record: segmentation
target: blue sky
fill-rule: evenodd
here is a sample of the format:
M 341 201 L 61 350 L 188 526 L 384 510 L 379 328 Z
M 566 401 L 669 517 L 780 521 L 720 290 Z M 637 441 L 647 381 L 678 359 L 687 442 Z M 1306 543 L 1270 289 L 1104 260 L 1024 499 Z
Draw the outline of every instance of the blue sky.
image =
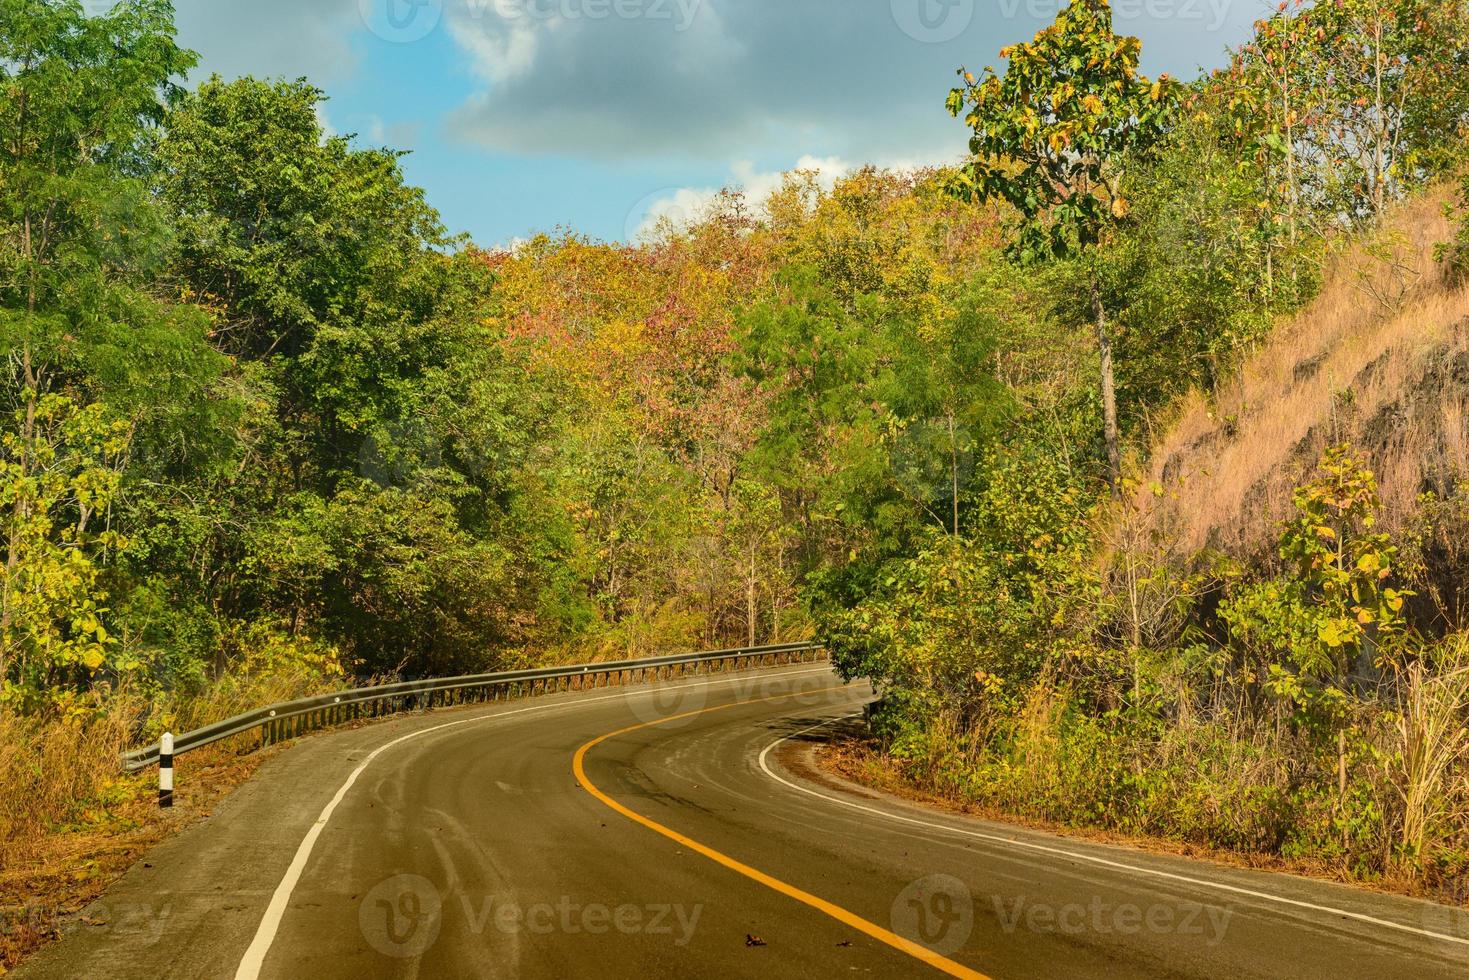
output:
M 651 216 L 687 214 L 721 186 L 742 185 L 757 197 L 797 164 L 833 175 L 865 162 L 898 166 L 955 161 L 964 150 L 964 127 L 944 114 L 943 101 L 958 66 L 991 65 L 1003 45 L 1027 38 L 1052 19 L 1063 0 L 242 0 L 176 0 L 181 41 L 202 53 L 204 74 L 308 77 L 331 95 L 324 116 L 334 131 L 358 133 L 362 142 L 411 150 L 404 167 L 452 227 L 489 247 L 565 226 L 607 241 L 633 237 Z M 1142 37 L 1146 69 L 1186 77 L 1223 62 L 1225 47 L 1240 43 L 1266 8 L 1262 0 L 1114 0 L 1118 31 Z

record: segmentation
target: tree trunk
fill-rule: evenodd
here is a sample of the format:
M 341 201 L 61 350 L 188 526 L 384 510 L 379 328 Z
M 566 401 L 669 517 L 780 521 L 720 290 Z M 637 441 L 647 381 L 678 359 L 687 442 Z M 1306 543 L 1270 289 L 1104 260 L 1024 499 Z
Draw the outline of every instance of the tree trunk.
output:
M 959 465 L 955 415 L 951 409 L 947 415 L 948 432 L 950 444 L 951 468 L 952 516 L 952 535 L 957 539 L 960 531 Z
M 757 617 L 758 608 L 757 603 L 757 556 L 755 551 L 752 547 L 749 557 L 749 565 L 747 579 L 747 645 L 752 648 L 756 645 Z
M 1107 459 L 1109 483 L 1114 496 L 1121 496 L 1121 466 L 1112 343 L 1099 285 L 1094 273 L 1089 284 L 1099 347 L 1104 427 L 1104 437 Z

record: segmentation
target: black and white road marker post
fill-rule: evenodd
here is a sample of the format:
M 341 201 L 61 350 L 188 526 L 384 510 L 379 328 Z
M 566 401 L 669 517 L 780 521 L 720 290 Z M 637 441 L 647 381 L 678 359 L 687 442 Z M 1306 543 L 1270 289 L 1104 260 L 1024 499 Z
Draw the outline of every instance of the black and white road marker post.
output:
M 160 742 L 159 765 L 159 808 L 170 808 L 173 803 L 173 763 L 174 737 L 172 733 L 164 733 Z

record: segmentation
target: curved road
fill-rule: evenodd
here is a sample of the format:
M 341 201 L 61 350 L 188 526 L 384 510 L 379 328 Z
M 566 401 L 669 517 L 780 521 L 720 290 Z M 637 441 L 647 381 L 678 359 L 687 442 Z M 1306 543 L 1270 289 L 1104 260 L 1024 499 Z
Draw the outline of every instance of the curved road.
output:
M 810 741 L 872 699 L 867 684 L 843 685 L 823 666 L 684 680 L 655 688 L 604 689 L 409 718 L 304 740 L 270 762 L 207 819 L 155 849 L 54 945 L 15 972 L 21 978 L 435 978 L 952 976 L 1027 977 L 1444 977 L 1469 975 L 1469 913 L 1324 883 L 1084 842 L 929 810 L 834 782 L 812 770 Z

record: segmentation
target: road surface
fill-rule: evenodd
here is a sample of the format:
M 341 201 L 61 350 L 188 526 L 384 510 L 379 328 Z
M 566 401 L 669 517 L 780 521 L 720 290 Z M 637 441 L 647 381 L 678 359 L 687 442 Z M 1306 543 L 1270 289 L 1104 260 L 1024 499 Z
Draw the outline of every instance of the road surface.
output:
M 1435 905 L 1323 883 L 1095 844 L 934 811 L 841 784 L 814 771 L 813 740 L 872 699 L 867 684 L 843 685 L 822 665 L 680 681 L 655 688 L 605 689 L 413 717 L 306 739 L 271 761 L 207 819 L 155 849 L 56 944 L 15 971 L 18 978 L 308 978 L 827 977 L 1469 977 L 1469 914 Z

